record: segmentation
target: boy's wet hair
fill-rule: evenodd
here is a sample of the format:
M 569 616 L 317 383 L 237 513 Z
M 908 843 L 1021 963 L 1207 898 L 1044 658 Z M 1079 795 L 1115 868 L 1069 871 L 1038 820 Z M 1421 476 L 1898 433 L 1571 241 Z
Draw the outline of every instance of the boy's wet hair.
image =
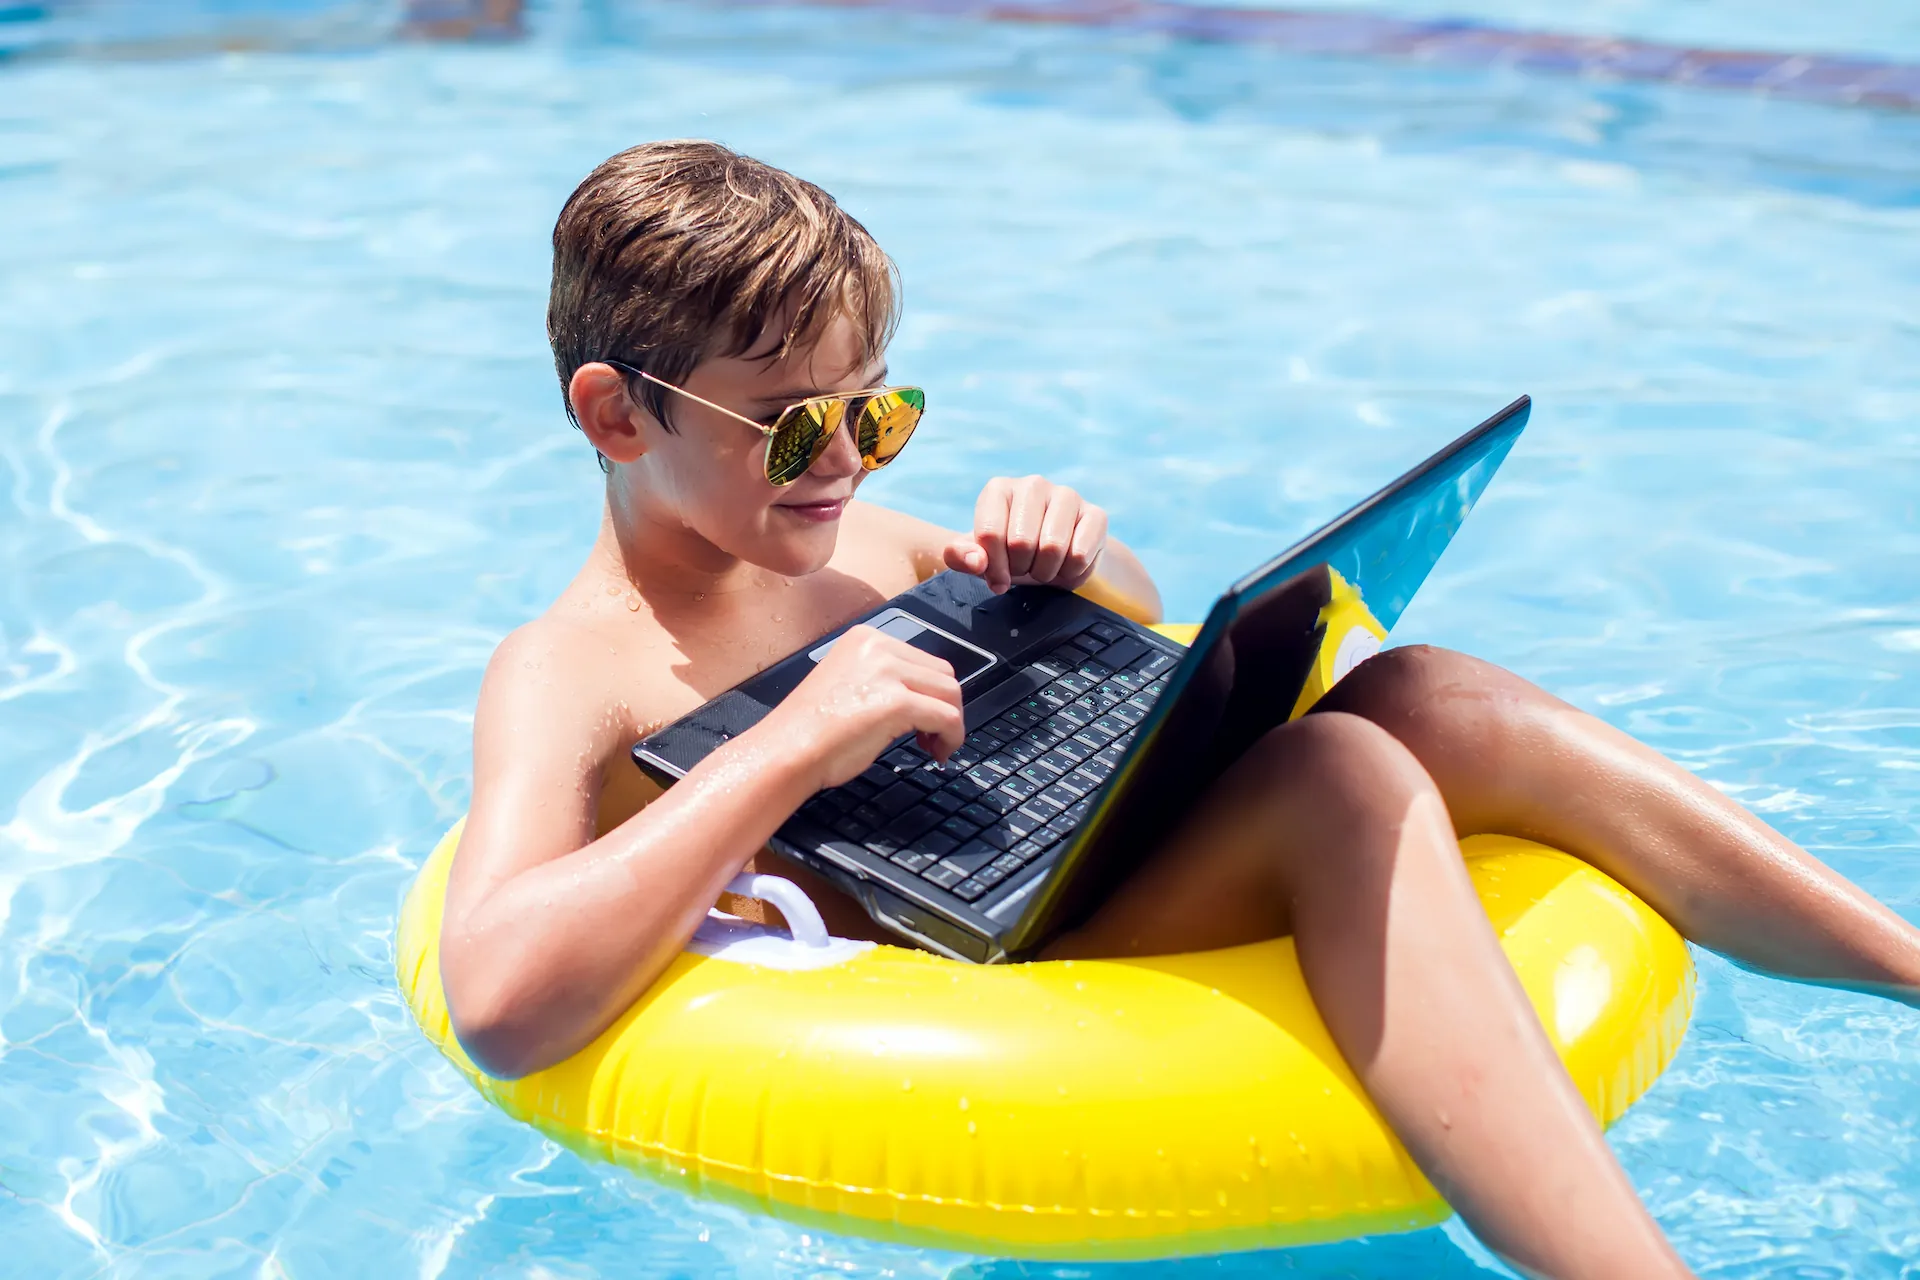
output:
M 775 358 L 812 341 L 833 317 L 844 313 L 862 333 L 866 361 L 884 350 L 896 321 L 898 293 L 894 266 L 867 230 L 822 189 L 779 169 L 707 141 L 661 141 L 625 150 L 598 165 L 569 197 L 556 222 L 547 329 L 568 414 L 578 426 L 566 389 L 575 370 L 595 360 L 619 360 L 677 385 L 704 359 L 759 353 Z M 653 416 L 671 431 L 663 389 L 631 378 L 630 388 Z

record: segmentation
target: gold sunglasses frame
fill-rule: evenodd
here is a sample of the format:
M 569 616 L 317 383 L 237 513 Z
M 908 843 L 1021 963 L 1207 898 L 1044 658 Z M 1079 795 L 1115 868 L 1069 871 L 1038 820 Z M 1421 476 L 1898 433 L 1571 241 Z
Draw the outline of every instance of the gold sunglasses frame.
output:
M 886 394 L 911 391 L 919 393 L 923 401 L 918 414 L 924 415 L 924 388 L 906 384 L 867 389 L 854 392 L 810 397 L 783 407 L 771 427 L 638 368 L 619 361 L 601 360 L 610 367 L 652 383 L 729 417 L 751 428 L 769 440 L 776 436 L 790 416 L 810 405 L 838 401 L 843 403 L 842 412 L 830 428 L 823 432 L 808 468 L 788 480 L 777 481 L 767 474 L 768 483 L 776 487 L 786 487 L 794 483 L 809 470 L 847 420 L 846 410 L 855 400 L 870 401 Z M 899 455 L 897 451 L 877 463 L 870 464 L 864 454 L 860 457 L 863 468 L 871 472 L 889 463 Z M 771 464 L 772 454 L 770 449 L 767 462 Z

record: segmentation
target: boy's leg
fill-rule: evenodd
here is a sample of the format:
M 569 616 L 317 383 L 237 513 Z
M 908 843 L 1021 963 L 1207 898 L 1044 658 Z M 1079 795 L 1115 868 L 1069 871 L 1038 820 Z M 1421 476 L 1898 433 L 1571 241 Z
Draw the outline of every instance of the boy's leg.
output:
M 1498 667 L 1451 651 L 1416 646 L 1388 651 L 1362 664 L 1325 697 L 1320 707 L 1355 714 L 1379 724 L 1409 748 L 1438 786 L 1460 835 L 1494 832 L 1533 838 L 1583 858 L 1627 886 L 1689 938 L 1746 965 L 1798 979 L 1870 991 L 1920 1005 L 1920 932 L 1697 777 L 1637 741 Z
M 1440 796 L 1411 753 L 1376 726 L 1351 715 L 1318 715 L 1272 731 L 1215 784 L 1177 834 L 1082 927 L 1048 947 L 1047 958 L 1164 953 L 1229 945 L 1293 933 L 1310 992 L 1343 1055 L 1417 1163 L 1486 1244 L 1533 1275 L 1601 1280 L 1688 1274 L 1640 1203 L 1550 1046 L 1478 903 Z

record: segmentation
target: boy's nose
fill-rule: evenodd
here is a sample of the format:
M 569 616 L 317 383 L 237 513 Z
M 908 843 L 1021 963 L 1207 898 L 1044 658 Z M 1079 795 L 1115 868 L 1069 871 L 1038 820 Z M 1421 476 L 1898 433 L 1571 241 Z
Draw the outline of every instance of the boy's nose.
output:
M 843 424 L 833 435 L 826 449 L 809 470 L 810 474 L 826 479 L 835 479 L 851 475 L 862 468 L 852 424 Z

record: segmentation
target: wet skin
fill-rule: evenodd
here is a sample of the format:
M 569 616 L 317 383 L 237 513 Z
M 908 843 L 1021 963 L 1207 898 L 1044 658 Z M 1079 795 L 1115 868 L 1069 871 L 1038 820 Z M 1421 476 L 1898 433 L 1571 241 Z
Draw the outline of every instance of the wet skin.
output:
M 1687 771 L 1508 672 L 1445 650 L 1397 649 L 1365 662 L 1302 721 L 1276 727 L 1210 789 L 1165 849 L 1049 957 L 1170 953 L 1293 934 L 1309 986 L 1342 1052 L 1420 1166 L 1488 1245 L 1529 1275 L 1596 1277 L 1687 1275 L 1639 1201 L 1556 1058 L 1476 902 L 1456 840 L 1481 831 L 1532 836 L 1588 860 L 1629 886 L 1691 938 L 1758 969 L 1920 1001 L 1920 934 Z M 662 795 L 629 761 L 632 741 L 944 567 L 982 575 L 998 590 L 1015 581 L 1066 585 L 1145 622 L 1158 619 L 1159 596 L 1136 558 L 1107 536 L 1104 511 L 1040 477 L 988 481 L 966 534 L 853 500 L 864 471 L 845 435 L 790 489 L 765 483 L 759 435 L 696 405 L 674 404 L 671 432 L 633 403 L 615 370 L 588 364 L 569 387 L 583 430 L 611 464 L 600 536 L 579 575 L 546 613 L 506 638 L 489 667 L 475 715 L 474 803 L 449 885 L 441 969 L 458 1036 L 478 1063 L 503 1076 L 540 1069 L 582 1048 L 648 987 L 783 820 L 816 789 L 852 778 L 904 732 L 944 757 L 961 742 L 960 693 L 945 663 L 865 628 L 855 629 L 780 706 Z M 852 325 L 836 320 L 814 345 L 781 359 L 707 360 L 687 379 L 688 390 L 761 421 L 806 395 L 878 386 L 886 371 L 859 350 Z M 837 934 L 883 939 L 861 909 L 817 878 L 768 857 L 764 868 L 803 883 Z M 758 903 L 722 903 L 757 918 Z

